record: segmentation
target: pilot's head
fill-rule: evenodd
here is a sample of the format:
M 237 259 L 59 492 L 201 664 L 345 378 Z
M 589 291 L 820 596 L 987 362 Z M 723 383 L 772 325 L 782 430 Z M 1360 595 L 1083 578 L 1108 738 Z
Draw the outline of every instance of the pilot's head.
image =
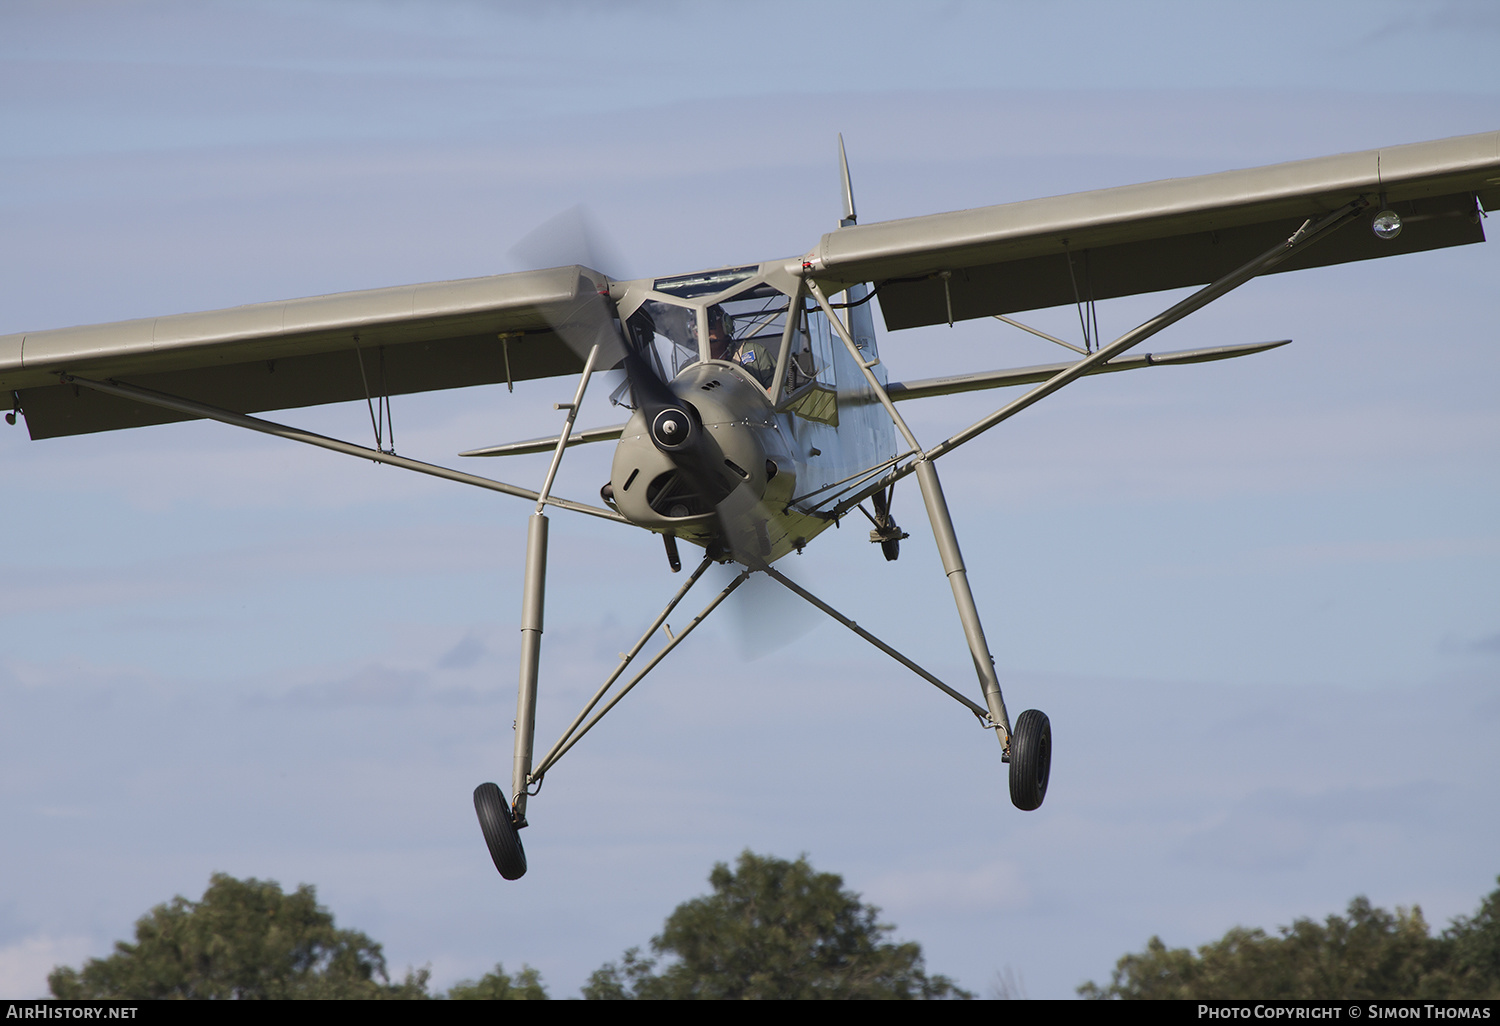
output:
M 709 306 L 707 313 L 708 333 L 711 359 L 727 359 L 733 351 L 733 341 L 728 318 L 721 305 Z

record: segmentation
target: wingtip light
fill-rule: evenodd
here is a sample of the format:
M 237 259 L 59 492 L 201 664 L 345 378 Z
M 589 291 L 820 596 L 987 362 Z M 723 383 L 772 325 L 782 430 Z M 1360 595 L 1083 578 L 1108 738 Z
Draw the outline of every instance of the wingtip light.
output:
M 1371 229 L 1378 238 L 1389 241 L 1394 239 L 1400 235 L 1403 225 L 1401 218 L 1394 210 L 1387 208 L 1377 213 L 1371 223 Z

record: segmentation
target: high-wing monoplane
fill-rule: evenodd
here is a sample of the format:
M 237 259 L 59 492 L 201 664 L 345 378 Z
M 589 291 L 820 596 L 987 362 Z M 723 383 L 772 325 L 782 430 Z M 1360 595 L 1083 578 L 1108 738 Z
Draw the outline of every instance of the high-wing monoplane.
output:
M 962 705 L 997 739 L 1016 807 L 1036 810 L 1046 796 L 1051 760 L 1051 723 L 1035 708 L 1010 717 L 938 474 L 940 458 L 1082 376 L 1242 357 L 1286 343 L 1255 342 L 1167 353 L 1131 353 L 1151 336 L 1259 275 L 1484 241 L 1483 211 L 1500 203 L 1500 131 L 1470 136 L 894 221 L 859 224 L 841 140 L 843 208 L 840 225 L 799 256 L 635 280 L 616 280 L 587 261 L 518 273 L 259 304 L 215 311 L 0 336 L 0 385 L 35 440 L 202 417 L 501 492 L 531 502 L 524 572 L 520 676 L 511 785 L 480 784 L 473 797 L 490 855 L 506 879 L 523 875 L 527 801 L 564 755 L 752 574 L 764 575 L 833 618 Z M 544 612 L 550 506 L 658 534 L 671 572 L 682 570 L 681 545 L 702 551 L 695 568 L 553 745 L 537 757 L 534 738 Z M 782 573 L 777 562 L 857 512 L 887 561 L 897 559 L 905 533 L 893 517 L 893 492 L 913 476 L 952 592 L 979 686 L 977 698 L 930 672 Z M 546 474 L 537 490 L 397 455 L 380 431 L 392 395 L 554 376 L 577 378 L 558 435 L 471 449 L 469 458 L 551 452 Z M 991 316 L 1068 348 L 1069 359 L 1044 366 L 892 381 L 876 343 L 875 306 L 890 331 Z M 1026 384 L 1028 391 L 943 440 L 918 440 L 899 411 L 906 400 Z M 353 399 L 368 402 L 377 434 L 374 448 L 304 431 L 250 414 Z M 569 446 L 614 441 L 613 468 L 596 505 L 551 494 Z M 1193 286 L 1194 292 L 1111 342 L 1097 337 L 1096 301 Z M 739 573 L 627 680 L 626 673 L 705 572 L 716 562 L 736 567 Z M 615 426 L 579 430 L 574 423 L 587 388 L 606 369 L 624 373 L 610 395 L 625 419 Z M 1013 313 L 1066 305 L 1079 309 L 1081 346 L 1013 320 Z

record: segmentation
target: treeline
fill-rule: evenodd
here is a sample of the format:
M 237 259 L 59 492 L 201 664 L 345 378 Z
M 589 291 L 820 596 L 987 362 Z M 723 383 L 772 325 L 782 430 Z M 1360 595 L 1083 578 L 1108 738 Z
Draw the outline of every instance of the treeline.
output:
M 636 947 L 595 971 L 581 991 L 586 999 L 919 999 L 972 998 L 947 977 L 926 972 L 920 944 L 890 941 L 893 930 L 834 874 L 817 872 L 803 859 L 788 861 L 744 852 L 732 868 L 718 863 L 709 876 L 711 893 L 678 905 L 649 944 L 649 955 Z M 340 929 L 307 884 L 288 894 L 274 881 L 242 880 L 219 874 L 198 902 L 178 897 L 137 921 L 134 942 L 118 942 L 109 958 L 89 960 L 82 968 L 57 967 L 48 978 L 53 996 L 62 999 L 366 999 L 538 1000 L 550 997 L 539 973 L 528 965 L 511 974 L 502 967 L 434 994 L 425 968 L 391 980 L 380 944 L 359 931 Z M 1238 927 L 1199 949 L 1170 948 L 1153 936 L 1143 951 L 1121 957 L 1106 987 L 1087 981 L 1077 991 L 1086 998 L 1165 999 L 1500 999 L 1500 889 L 1483 899 L 1478 909 L 1434 936 L 1417 908 L 1386 911 L 1356 897 L 1344 915 L 1298 920 L 1275 933 Z
M 1194 952 L 1185 948 L 1169 948 L 1154 935 L 1143 951 L 1120 958 L 1107 987 L 1088 982 L 1077 989 L 1081 997 L 1102 999 L 1500 999 L 1500 889 L 1485 897 L 1475 915 L 1457 918 L 1443 933 L 1432 935 L 1419 907 L 1388 912 L 1362 897 L 1352 900 L 1345 915 L 1332 915 L 1322 922 L 1303 918 L 1271 935 L 1260 929 L 1235 928 Z
M 791 862 L 746 851 L 733 868 L 719 863 L 710 875 L 711 894 L 683 903 L 667 918 L 662 934 L 649 942 L 653 958 L 634 948 L 594 972 L 582 993 L 588 999 L 682 998 L 767 999 L 846 998 L 928 999 L 973 997 L 944 976 L 927 974 L 919 944 L 889 942 L 893 927 L 878 922 L 879 910 L 860 901 L 835 874 L 816 872 L 803 858 Z M 400 982 L 391 981 L 381 946 L 359 931 L 337 929 L 331 914 L 317 904 L 313 887 L 304 885 L 288 895 L 274 881 L 241 880 L 218 873 L 197 903 L 179 896 L 138 920 L 134 943 L 118 942 L 109 958 L 89 960 L 81 969 L 58 967 L 48 977 L 53 996 L 62 999 L 545 999 L 549 996 L 537 971 L 526 966 L 513 976 L 500 965 L 478 980 L 466 980 L 438 994 L 430 993 L 428 970 L 409 971 Z

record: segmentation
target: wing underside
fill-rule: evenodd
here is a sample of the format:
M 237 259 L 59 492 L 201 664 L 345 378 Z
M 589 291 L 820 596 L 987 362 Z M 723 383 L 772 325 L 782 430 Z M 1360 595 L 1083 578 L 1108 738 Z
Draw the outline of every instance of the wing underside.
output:
M 905 328 L 1212 282 L 1290 235 L 1304 222 L 1355 201 L 1365 203 L 1364 225 L 1351 225 L 1277 267 L 1289 270 L 1482 242 L 1482 210 L 1500 205 L 1500 131 L 1432 142 L 839 229 L 825 236 L 804 261 L 811 276 L 830 284 L 874 283 L 888 329 Z M 581 265 L 538 271 L 334 295 L 102 325 L 0 336 L 0 394 L 16 392 L 33 439 L 183 420 L 183 415 L 57 383 L 64 372 L 99 380 L 108 378 L 243 413 L 575 373 L 582 367 L 581 355 L 551 328 L 568 326 L 610 282 Z M 1404 230 L 1394 239 L 1377 238 L 1369 229 L 1369 217 L 1386 206 L 1401 216 Z
M 874 281 L 888 330 L 905 328 L 1209 283 L 1290 236 L 1304 222 L 1362 197 L 1369 204 L 1364 219 L 1279 265 L 1277 272 L 1429 250 L 1484 241 L 1481 208 L 1500 206 L 1500 131 L 1185 179 L 1176 179 L 937 215 L 849 227 L 827 234 L 810 256 L 814 275 L 835 281 Z M 1369 218 L 1385 206 L 1398 212 L 1405 227 L 1396 239 L 1381 239 L 1369 230 Z
M 584 298 L 606 283 L 603 276 L 580 266 L 456 281 L 342 294 L 199 313 L 0 337 L 0 391 L 17 391 L 32 439 L 77 434 L 190 419 L 182 414 L 57 383 L 59 373 L 126 380 L 131 384 L 243 413 L 577 373 L 583 360 L 548 327 L 565 321 Z

